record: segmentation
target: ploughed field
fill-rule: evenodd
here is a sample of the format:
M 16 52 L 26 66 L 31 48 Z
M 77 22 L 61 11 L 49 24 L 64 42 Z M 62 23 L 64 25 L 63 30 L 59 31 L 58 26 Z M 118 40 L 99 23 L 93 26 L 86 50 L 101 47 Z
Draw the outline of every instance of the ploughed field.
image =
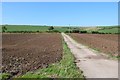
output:
M 43 68 L 49 66 L 47 65 L 58 61 L 61 60 L 62 56 L 63 49 L 62 48 L 62 38 L 60 34 L 48 33 L 31 34 L 18 34 L 20 33 L 14 34 L 14 33 L 12 34 L 3 34 L 2 37 L 2 57 L 3 55 L 2 63 L 2 69 L 3 73 L 9 73 L 13 75 L 20 75 L 26 73 L 26 72 L 35 70 L 39 68 Z
M 74 33 L 69 35 L 74 38 L 74 39 L 80 43 L 81 43 L 93 48 L 94 49 L 96 49 L 103 52 L 107 54 L 109 54 L 113 56 L 117 56 L 118 54 L 118 34 L 76 34 Z

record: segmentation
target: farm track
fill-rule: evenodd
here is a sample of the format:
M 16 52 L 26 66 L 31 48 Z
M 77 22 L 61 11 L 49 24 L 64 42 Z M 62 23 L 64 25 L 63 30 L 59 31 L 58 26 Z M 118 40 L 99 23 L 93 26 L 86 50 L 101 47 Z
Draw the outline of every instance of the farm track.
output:
M 62 32 L 62 36 L 63 36 L 65 41 L 73 54 L 74 55 L 76 59 L 75 61 L 78 67 L 82 70 L 83 70 L 84 77 L 85 75 L 86 77 L 87 78 L 118 78 L 118 61 L 116 60 L 111 60 L 104 56 L 99 54 L 97 54 L 92 50 L 88 48 L 87 47 L 82 45 L 83 44 L 80 44 L 75 41 L 69 36 L 63 33 Z M 112 80 L 114 79 L 110 79 Z
M 62 56 L 63 49 L 62 46 L 62 39 L 60 34 L 48 33 L 43 33 L 39 34 L 3 34 L 2 37 L 2 54 L 3 58 L 2 61 L 3 61 L 2 65 L 2 69 L 3 73 L 9 73 L 13 75 L 13 76 L 25 74 L 26 72 L 31 71 L 38 70 L 36 69 L 47 67 L 49 63 L 50 64 L 58 61 L 61 60 Z

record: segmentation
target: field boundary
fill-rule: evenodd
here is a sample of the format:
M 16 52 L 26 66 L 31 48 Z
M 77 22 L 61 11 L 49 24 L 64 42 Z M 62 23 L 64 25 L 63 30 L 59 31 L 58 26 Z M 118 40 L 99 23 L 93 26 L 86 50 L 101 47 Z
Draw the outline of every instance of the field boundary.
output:
M 81 80 L 84 80 L 84 75 L 83 77 L 82 71 L 79 70 L 74 62 L 75 58 L 74 60 L 74 57 L 70 51 L 70 50 L 65 42 L 63 40 L 62 44 L 63 42 L 63 56 L 61 61 L 57 63 L 54 63 L 50 65 L 46 68 L 41 69 L 34 72 L 29 72 L 24 75 L 18 78 L 79 78 L 80 79 L 81 77 Z
M 105 57 L 98 54 L 94 54 L 96 53 L 90 50 L 90 49 L 83 45 L 79 43 L 77 43 L 71 38 L 67 35 L 63 33 L 64 34 L 62 34 L 71 51 L 75 57 L 76 59 L 76 63 L 80 70 L 83 70 L 84 73 L 83 73 L 86 78 L 118 78 L 118 62 L 115 60 L 111 60 Z

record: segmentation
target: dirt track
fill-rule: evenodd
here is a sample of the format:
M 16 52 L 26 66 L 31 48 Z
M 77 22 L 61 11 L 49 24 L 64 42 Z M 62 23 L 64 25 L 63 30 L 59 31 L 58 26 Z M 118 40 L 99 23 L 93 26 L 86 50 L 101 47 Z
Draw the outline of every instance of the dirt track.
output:
M 63 36 L 65 41 L 68 45 L 68 46 L 75 57 L 76 59 L 76 61 L 75 61 L 78 67 L 82 70 L 83 70 L 83 72 L 87 79 L 88 78 L 118 78 L 118 61 L 112 60 L 110 60 L 104 56 L 99 54 L 96 54 L 96 52 L 94 52 L 94 50 L 87 48 L 87 47 L 80 44 L 75 41 L 69 36 L 63 33 L 62 32 L 62 36 Z

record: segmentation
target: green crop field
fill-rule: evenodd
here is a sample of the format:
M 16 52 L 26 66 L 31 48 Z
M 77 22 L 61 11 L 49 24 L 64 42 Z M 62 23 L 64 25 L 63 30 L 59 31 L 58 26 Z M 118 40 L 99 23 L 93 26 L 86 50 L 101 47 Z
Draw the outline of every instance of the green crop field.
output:
M 12 31 L 39 31 L 39 32 L 45 32 L 48 31 L 48 30 L 50 26 L 33 26 L 33 25 L 4 25 L 7 28 L 6 32 L 12 32 Z M 54 27 L 54 30 L 60 31 L 59 32 L 66 32 L 66 31 L 72 30 L 78 27 L 70 27 L 70 29 L 69 29 L 69 27 L 64 27 L 64 26 L 53 26 Z M 2 29 L 2 28 L 1 29 Z M 2 31 L 2 30 L 1 31 Z
M 97 31 L 104 33 L 119 33 L 119 27 L 107 27 L 109 28 L 105 27 L 102 29 Z
M 54 27 L 54 30 L 57 30 L 61 32 L 64 32 L 70 29 L 66 27 Z
M 77 27 L 75 26 L 71 27 L 73 26 L 70 27 L 66 26 L 68 27 L 62 26 L 52 26 L 55 28 L 53 30 L 60 32 L 64 32 L 68 31 L 68 32 L 73 30 L 76 29 L 80 31 L 88 31 L 86 32 L 91 33 L 93 31 L 98 31 L 100 33 L 114 33 L 112 34 L 116 33 L 120 33 L 119 30 L 120 28 L 117 26 L 104 26 L 90 27 Z M 41 26 L 27 25 L 3 25 L 7 28 L 6 32 L 19 31 L 36 31 L 34 32 L 38 31 L 40 32 L 44 32 L 48 31 L 48 30 L 50 26 Z M 2 29 L 1 31 L 2 27 L 0 30 L 1 33 Z
M 44 31 L 48 30 L 48 26 L 34 26 L 22 25 L 8 25 L 4 26 L 7 28 L 7 31 L 40 31 L 44 32 Z
M 45 32 L 48 31 L 48 29 L 50 26 L 33 26 L 33 25 L 4 25 L 8 29 L 6 30 L 7 32 L 12 32 L 12 31 L 39 31 L 39 32 Z M 53 26 L 54 27 L 54 30 L 60 31 L 59 32 L 65 32 L 65 31 L 68 31 L 69 29 L 68 27 L 61 27 L 61 26 Z M 2 28 L 1 28 L 2 29 Z M 2 31 L 2 30 L 1 31 Z

